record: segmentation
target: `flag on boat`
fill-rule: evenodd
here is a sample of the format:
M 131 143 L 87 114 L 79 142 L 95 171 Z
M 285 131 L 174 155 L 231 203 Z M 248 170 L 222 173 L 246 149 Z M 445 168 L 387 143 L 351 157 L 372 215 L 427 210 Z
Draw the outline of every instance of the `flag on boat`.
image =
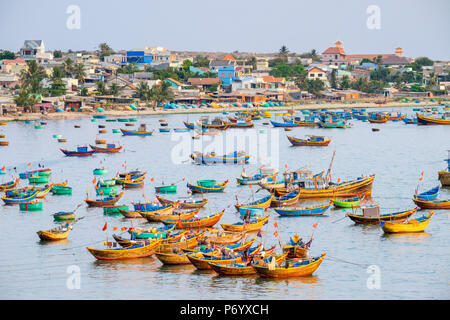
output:
M 105 224 L 102 230 L 103 231 L 105 231 L 107 228 L 107 222 L 105 222 Z

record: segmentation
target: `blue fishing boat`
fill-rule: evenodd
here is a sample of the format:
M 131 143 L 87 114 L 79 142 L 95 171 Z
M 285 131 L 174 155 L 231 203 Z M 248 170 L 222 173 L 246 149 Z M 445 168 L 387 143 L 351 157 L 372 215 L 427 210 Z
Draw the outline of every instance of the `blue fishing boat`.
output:
M 331 205 L 331 201 L 330 203 L 323 205 L 311 207 L 299 208 L 274 208 L 275 211 L 281 216 L 315 216 L 324 214 L 330 207 Z
M 278 197 L 273 197 L 271 204 L 271 207 L 278 207 L 287 206 L 295 204 L 298 200 L 300 196 L 300 192 L 299 190 L 295 190 L 285 195 Z
M 30 201 L 35 199 L 39 192 L 39 190 L 38 190 L 31 193 L 26 193 L 28 194 L 13 197 L 9 197 L 5 195 L 5 196 L 1 198 L 4 202 L 6 205 L 10 205 L 24 203 L 30 202 Z
M 175 229 L 175 224 L 169 224 L 158 228 L 154 227 L 146 229 L 138 228 L 133 228 L 127 229 L 131 236 L 131 239 L 147 239 L 162 238 L 166 237 L 167 233 Z
M 237 178 L 236 179 L 238 184 L 245 185 L 256 184 L 262 181 L 262 179 L 266 178 L 266 180 L 264 181 L 270 182 L 275 181 L 278 172 L 274 169 L 259 168 L 257 172 L 251 176 L 246 175 L 244 171 L 241 173 L 241 177 Z
M 79 156 L 77 157 L 86 156 L 91 156 L 97 151 L 93 150 L 88 150 L 88 147 L 77 147 L 77 150 L 75 151 L 71 151 L 63 149 L 59 149 L 67 156 Z
M 123 135 L 126 136 L 150 136 L 152 135 L 154 131 L 153 130 L 149 131 L 139 131 L 120 129 Z
M 414 196 L 415 199 L 426 200 L 433 200 L 437 198 L 440 188 L 440 186 L 437 186 L 433 188 L 425 192 L 424 192 L 417 194 L 417 192 Z
M 190 129 L 188 128 L 174 128 L 173 131 L 176 132 L 189 132 Z
M 231 153 L 224 155 L 217 155 L 213 152 L 205 154 L 200 152 L 195 151 L 195 152 L 191 154 L 191 157 L 195 163 L 200 164 L 204 164 L 227 163 L 248 163 L 251 156 L 242 151 L 239 152 L 235 151 Z
M 282 127 L 286 128 L 299 127 L 299 124 L 298 124 L 293 121 L 285 121 L 284 123 L 278 122 L 277 122 L 270 120 L 270 121 L 274 128 L 275 127 Z
M 240 206 L 238 210 L 239 210 L 239 213 L 242 218 L 251 217 L 260 217 L 264 216 L 264 212 L 265 210 L 264 208 L 247 206 Z
M 416 117 L 412 118 L 405 117 L 401 120 L 406 124 L 417 124 L 417 119 Z

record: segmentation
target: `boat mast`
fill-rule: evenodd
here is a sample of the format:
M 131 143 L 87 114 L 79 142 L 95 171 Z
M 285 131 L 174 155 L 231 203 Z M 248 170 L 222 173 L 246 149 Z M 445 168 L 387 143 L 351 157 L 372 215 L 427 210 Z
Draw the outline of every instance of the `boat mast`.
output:
M 331 172 L 332 166 L 334 159 L 336 151 L 334 151 L 333 154 L 329 167 L 327 173 L 326 177 L 326 181 L 327 187 L 328 185 L 331 180 Z

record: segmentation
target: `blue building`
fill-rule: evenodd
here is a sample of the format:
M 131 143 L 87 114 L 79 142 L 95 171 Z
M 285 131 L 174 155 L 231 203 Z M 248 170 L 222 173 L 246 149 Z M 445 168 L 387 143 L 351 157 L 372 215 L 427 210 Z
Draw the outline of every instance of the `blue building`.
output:
M 126 58 L 125 63 L 129 64 L 130 63 L 144 64 L 148 64 L 152 62 L 153 61 L 153 57 L 150 53 L 149 55 L 144 52 L 146 51 L 127 51 L 126 54 Z
M 226 66 L 224 67 L 220 67 L 218 70 L 218 78 L 221 79 L 222 83 L 222 85 L 226 86 L 231 85 L 234 80 L 238 79 L 237 72 L 236 74 L 237 69 L 236 66 Z

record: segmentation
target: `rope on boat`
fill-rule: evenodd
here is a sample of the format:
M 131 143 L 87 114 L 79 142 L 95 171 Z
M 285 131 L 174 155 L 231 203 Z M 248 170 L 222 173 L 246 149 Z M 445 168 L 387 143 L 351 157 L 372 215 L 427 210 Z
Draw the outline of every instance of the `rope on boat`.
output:
M 346 260 L 331 256 L 328 254 L 326 255 L 327 259 L 332 261 L 345 263 L 358 266 L 359 267 L 366 269 L 370 266 L 368 265 L 360 264 L 352 262 Z

